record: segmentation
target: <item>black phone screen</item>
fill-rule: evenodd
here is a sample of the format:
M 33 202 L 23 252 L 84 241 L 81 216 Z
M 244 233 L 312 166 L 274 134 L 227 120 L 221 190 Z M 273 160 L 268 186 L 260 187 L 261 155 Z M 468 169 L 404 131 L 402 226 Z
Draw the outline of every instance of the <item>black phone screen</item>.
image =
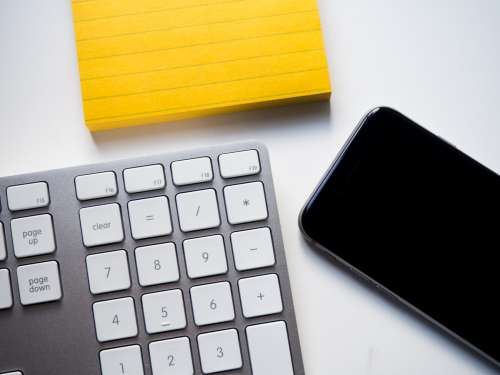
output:
M 500 271 L 500 177 L 442 140 L 397 112 L 387 108 L 379 108 L 370 113 L 361 124 L 303 210 L 301 220 L 303 230 L 311 239 L 447 328 L 499 363 L 500 359 L 500 306 L 499 299 Z

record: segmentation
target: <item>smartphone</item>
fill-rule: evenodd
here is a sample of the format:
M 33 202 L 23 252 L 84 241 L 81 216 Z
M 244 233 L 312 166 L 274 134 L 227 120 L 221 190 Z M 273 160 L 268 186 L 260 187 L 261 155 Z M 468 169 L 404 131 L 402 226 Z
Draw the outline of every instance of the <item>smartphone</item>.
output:
M 359 275 L 412 308 L 500 367 L 500 305 L 499 301 L 500 271 L 500 176 L 401 114 L 389 108 L 375 108 L 362 120 L 307 202 L 300 215 L 300 226 L 306 238 Z

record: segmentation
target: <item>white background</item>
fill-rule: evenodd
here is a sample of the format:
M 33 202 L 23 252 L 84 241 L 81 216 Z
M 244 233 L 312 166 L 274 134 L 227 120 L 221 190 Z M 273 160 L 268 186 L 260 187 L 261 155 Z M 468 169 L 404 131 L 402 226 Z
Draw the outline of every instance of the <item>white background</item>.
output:
M 432 327 L 416 318 L 405 309 L 390 302 L 311 249 L 302 238 L 297 225 L 297 216 L 302 205 L 362 115 L 376 105 L 393 106 L 497 172 L 500 171 L 500 2 L 496 0 L 345 1 L 319 0 L 320 8 L 334 91 L 331 102 L 228 115 L 186 122 L 114 131 L 92 135 L 86 130 L 82 118 L 78 74 L 69 0 L 0 0 L 0 175 L 8 175 L 253 139 L 265 142 L 270 151 L 306 370 L 306 374 L 457 374 L 492 374 L 496 371 Z

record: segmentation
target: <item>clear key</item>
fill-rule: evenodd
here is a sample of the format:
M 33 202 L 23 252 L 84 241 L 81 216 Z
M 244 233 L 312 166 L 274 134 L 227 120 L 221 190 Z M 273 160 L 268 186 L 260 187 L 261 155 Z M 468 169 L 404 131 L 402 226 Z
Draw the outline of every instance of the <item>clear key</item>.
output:
M 80 219 L 84 245 L 89 247 L 119 242 L 121 242 L 124 237 L 120 207 L 117 203 L 84 208 L 80 209 Z

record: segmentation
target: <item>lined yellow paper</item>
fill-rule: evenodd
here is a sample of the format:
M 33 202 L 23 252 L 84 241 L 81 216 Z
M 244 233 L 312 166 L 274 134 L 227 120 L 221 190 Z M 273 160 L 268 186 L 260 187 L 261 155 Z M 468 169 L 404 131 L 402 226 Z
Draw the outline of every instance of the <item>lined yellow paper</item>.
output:
M 321 32 L 316 0 L 73 0 L 73 12 L 79 62 L 84 110 L 87 126 L 93 131 L 181 119 L 230 111 L 256 108 L 273 104 L 328 98 L 330 93 L 328 70 Z

